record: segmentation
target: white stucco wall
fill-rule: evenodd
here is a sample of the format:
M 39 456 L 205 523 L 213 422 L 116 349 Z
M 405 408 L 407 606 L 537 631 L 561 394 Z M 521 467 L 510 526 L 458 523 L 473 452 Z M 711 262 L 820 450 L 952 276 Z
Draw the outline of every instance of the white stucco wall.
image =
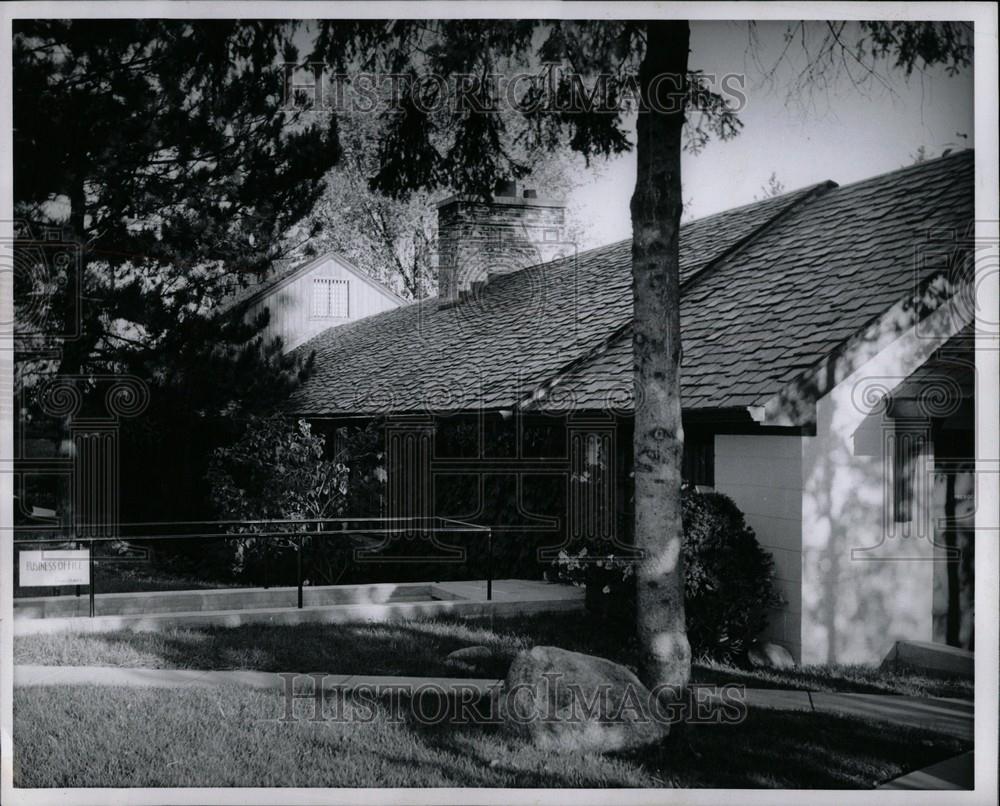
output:
M 731 497 L 745 515 L 748 523 L 754 530 L 760 543 L 772 554 L 775 562 L 777 585 L 786 603 L 784 607 L 769 614 L 769 625 L 763 636 L 786 646 L 797 659 L 800 651 L 800 632 L 802 589 L 801 551 L 802 483 L 802 438 L 795 435 L 719 435 L 715 437 L 715 489 Z
M 898 639 L 932 641 L 933 581 L 933 547 L 929 534 L 920 534 L 916 523 L 929 523 L 930 496 L 919 483 L 914 490 L 912 522 L 896 523 L 892 520 L 891 468 L 886 466 L 886 435 L 892 432 L 893 422 L 889 417 L 861 415 L 839 388 L 817 405 L 817 436 L 804 440 L 802 660 L 806 663 L 878 663 Z M 930 446 L 918 462 L 917 475 L 934 471 Z
M 968 320 L 950 304 L 876 353 L 816 403 L 816 436 L 802 438 L 802 663 L 878 663 L 897 639 L 932 641 L 934 572 L 931 515 L 934 465 L 930 445 L 918 459 L 911 522 L 895 523 L 892 519 L 891 461 L 886 462 L 886 435 L 893 430 L 893 420 L 882 412 L 886 395 L 892 392 Z

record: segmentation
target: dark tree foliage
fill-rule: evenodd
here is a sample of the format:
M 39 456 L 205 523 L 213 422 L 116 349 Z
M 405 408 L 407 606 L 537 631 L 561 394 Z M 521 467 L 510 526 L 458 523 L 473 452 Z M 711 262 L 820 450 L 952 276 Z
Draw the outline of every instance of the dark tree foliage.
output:
M 47 331 L 62 332 L 66 321 L 78 310 L 80 336 L 61 342 L 58 363 L 38 361 L 29 338 L 18 357 L 27 379 L 33 374 L 74 376 L 130 372 L 148 381 L 153 391 L 151 409 L 142 422 L 129 424 L 126 438 L 143 434 L 147 440 L 124 448 L 142 455 L 146 443 L 161 443 L 171 458 L 148 462 L 142 471 L 155 478 L 160 470 L 170 497 L 186 501 L 183 485 L 171 485 L 170 478 L 182 479 L 203 418 L 274 406 L 306 369 L 257 336 L 266 319 L 244 324 L 217 315 L 217 304 L 230 292 L 266 271 L 285 246 L 285 234 L 310 211 L 323 188 L 323 176 L 340 156 L 335 116 L 308 122 L 285 110 L 283 62 L 298 56 L 290 40 L 295 26 L 283 22 L 226 20 L 23 20 L 14 22 L 13 59 L 14 90 L 15 212 L 36 238 L 45 226 L 55 224 L 80 250 L 80 260 L 47 270 L 58 275 L 46 295 Z
M 371 178 L 372 187 L 395 197 L 419 189 L 447 188 L 460 193 L 489 197 L 499 182 L 527 175 L 535 158 L 567 146 L 588 158 L 609 157 L 632 149 L 626 118 L 640 103 L 636 77 L 646 38 L 646 21 L 468 20 L 338 21 L 321 22 L 308 62 L 326 63 L 333 74 L 361 70 L 377 75 L 401 77 L 394 83 L 384 82 L 382 101 L 392 94 L 392 103 L 381 113 L 380 168 Z M 689 128 L 688 147 L 697 148 L 713 135 L 726 139 L 737 134 L 741 125 L 730 105 L 699 72 L 690 75 L 688 90 L 699 115 Z
M 208 20 L 195 22 L 144 20 L 33 20 L 14 23 L 15 199 L 25 213 L 61 193 L 70 199 L 75 233 L 99 260 L 114 264 L 129 260 L 150 261 L 181 268 L 224 259 L 235 270 L 264 270 L 286 230 L 312 208 L 326 169 L 337 160 L 336 118 L 330 115 L 326 127 L 298 125 L 283 111 L 284 83 L 278 61 L 295 57 L 287 23 Z
M 309 212 L 322 189 L 322 177 L 339 155 L 335 116 L 307 126 L 285 111 L 280 60 L 295 57 L 289 24 L 277 22 L 117 20 L 33 20 L 14 23 L 15 211 L 31 224 L 61 223 L 82 250 L 81 272 L 83 337 L 63 344 L 63 371 L 78 372 L 92 365 L 113 363 L 118 350 L 127 349 L 130 328 L 110 327 L 116 319 L 142 326 L 141 338 L 132 338 L 145 350 L 168 345 L 173 330 L 200 316 L 238 279 L 262 274 L 277 256 L 287 229 Z M 72 301 L 54 297 L 52 317 Z
M 972 28 L 969 23 L 944 21 L 922 22 L 861 21 L 860 26 L 862 34 L 854 45 L 854 52 L 862 59 L 866 53 L 876 58 L 886 58 L 893 62 L 894 67 L 901 69 L 909 76 L 915 68 L 923 69 L 930 66 L 943 65 L 951 75 L 971 66 L 973 58 Z

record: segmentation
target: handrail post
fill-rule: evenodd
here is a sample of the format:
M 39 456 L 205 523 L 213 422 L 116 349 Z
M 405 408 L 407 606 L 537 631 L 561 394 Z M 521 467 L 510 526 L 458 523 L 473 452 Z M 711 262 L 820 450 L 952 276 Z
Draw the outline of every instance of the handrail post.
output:
M 488 530 L 488 551 L 487 574 L 487 601 L 492 601 L 493 574 L 493 532 L 491 526 Z
M 298 539 L 297 562 L 297 605 L 298 609 L 303 609 L 303 591 L 302 568 L 302 555 L 304 548 L 304 538 L 300 535 Z
M 89 598 L 89 614 L 91 618 L 95 617 L 95 586 L 96 580 L 94 554 L 94 540 L 92 535 L 89 545 L 89 567 L 90 575 Z
M 263 586 L 266 591 L 269 586 L 269 538 L 263 538 L 263 565 L 264 579 Z

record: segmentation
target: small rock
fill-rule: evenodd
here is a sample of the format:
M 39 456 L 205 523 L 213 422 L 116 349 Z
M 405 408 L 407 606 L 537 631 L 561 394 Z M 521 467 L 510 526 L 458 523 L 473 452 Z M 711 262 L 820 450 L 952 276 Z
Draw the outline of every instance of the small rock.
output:
M 789 651 L 781 645 L 771 642 L 757 643 L 749 649 L 747 657 L 751 665 L 757 668 L 791 669 L 795 667 L 795 662 Z
M 477 670 L 493 659 L 494 653 L 486 646 L 478 645 L 463 648 L 450 653 L 445 659 L 444 663 L 448 667 L 467 672 L 472 672 Z
M 669 711 L 658 707 L 649 691 L 630 670 L 605 659 L 547 646 L 539 646 L 517 655 L 507 675 L 500 712 L 507 730 L 542 749 L 566 752 L 613 752 L 657 743 L 669 733 Z

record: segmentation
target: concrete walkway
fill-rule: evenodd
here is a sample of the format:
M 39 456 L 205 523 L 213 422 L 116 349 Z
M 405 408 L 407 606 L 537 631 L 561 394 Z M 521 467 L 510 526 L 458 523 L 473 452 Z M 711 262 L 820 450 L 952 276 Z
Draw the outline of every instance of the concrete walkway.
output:
M 746 688 L 746 701 L 749 709 L 786 710 L 858 717 L 903 726 L 934 731 L 970 742 L 974 735 L 973 705 L 970 701 L 941 698 L 920 698 L 906 696 L 815 692 Z M 106 686 L 181 687 L 203 687 L 238 685 L 267 689 L 284 689 L 286 678 L 277 672 L 188 670 L 77 666 L 14 665 L 14 686 L 102 685 Z M 324 674 L 322 678 L 323 689 L 350 689 L 359 687 L 384 686 L 438 687 L 448 690 L 471 687 L 483 692 L 502 686 L 502 679 L 481 678 L 424 677 Z M 310 676 L 303 672 L 302 679 Z
M 13 679 L 14 687 L 78 686 L 83 685 L 141 687 L 146 688 L 207 688 L 236 685 L 258 689 L 284 691 L 290 673 L 225 670 L 219 671 L 78 666 L 15 665 Z M 503 680 L 488 678 L 453 678 L 406 676 L 352 675 L 294 673 L 295 691 L 312 689 L 318 681 L 323 691 L 369 688 L 446 691 L 476 691 L 483 694 L 503 684 Z
M 235 626 L 246 624 L 287 625 L 305 623 L 387 622 L 446 616 L 468 617 L 529 615 L 584 610 L 584 590 L 578 587 L 533 580 L 505 579 L 493 581 L 493 601 L 486 601 L 486 582 L 478 581 L 304 588 L 304 608 L 287 605 L 295 600 L 296 589 L 240 589 L 97 595 L 96 617 L 72 615 L 87 604 L 86 597 L 52 597 L 15 601 L 14 635 L 72 632 L 81 634 L 122 630 L 156 632 L 174 627 Z M 104 615 L 105 610 L 118 611 Z
M 858 717 L 895 725 L 932 731 L 970 742 L 974 740 L 974 707 L 972 701 L 948 698 L 923 698 L 899 695 L 815 692 L 748 688 L 745 693 L 748 709 L 788 710 Z M 973 751 L 969 752 L 916 771 L 881 785 L 878 789 L 895 790 L 974 790 L 974 774 Z
M 974 751 L 970 751 L 926 768 L 908 774 L 879 786 L 880 790 L 973 790 L 975 785 Z
M 974 710 L 972 701 L 960 699 L 873 694 L 816 692 L 746 688 L 747 707 L 774 710 L 804 711 L 865 718 L 913 728 L 931 730 L 971 742 L 974 736 Z

